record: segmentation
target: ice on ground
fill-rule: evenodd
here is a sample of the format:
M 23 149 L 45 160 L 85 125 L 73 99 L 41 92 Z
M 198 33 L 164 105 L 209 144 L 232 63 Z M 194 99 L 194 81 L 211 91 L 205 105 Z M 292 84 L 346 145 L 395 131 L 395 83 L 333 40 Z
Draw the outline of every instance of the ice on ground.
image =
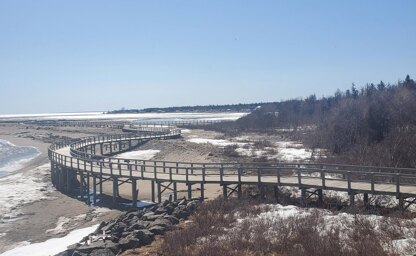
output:
M 130 159 L 141 160 L 149 160 L 153 158 L 156 154 L 160 152 L 160 150 L 154 150 L 151 149 L 147 150 L 139 150 L 131 151 L 119 154 L 114 157 L 117 158 Z
M 27 173 L 20 173 L 0 178 L 0 223 L 8 221 L 15 220 L 21 214 L 17 208 L 20 206 L 47 198 L 48 191 L 51 187 L 50 185 L 42 180 L 42 177 L 49 172 L 49 163 L 44 165 L 40 166 Z
M 0 254 L 0 256 L 24 256 L 28 255 L 35 256 L 44 256 L 55 255 L 61 252 L 66 250 L 68 246 L 76 243 L 80 241 L 84 237 L 95 231 L 98 225 L 93 226 L 89 227 L 72 231 L 67 235 L 63 237 L 59 238 L 53 238 L 46 241 L 45 242 L 30 244 L 18 247 Z
M 189 129 L 181 129 L 181 133 L 186 134 L 186 133 L 190 133 L 193 132 Z

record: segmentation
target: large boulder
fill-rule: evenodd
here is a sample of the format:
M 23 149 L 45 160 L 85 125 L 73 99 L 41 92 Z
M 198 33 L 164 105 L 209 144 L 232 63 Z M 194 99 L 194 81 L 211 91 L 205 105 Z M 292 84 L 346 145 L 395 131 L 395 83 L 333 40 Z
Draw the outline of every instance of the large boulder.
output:
M 133 232 L 134 236 L 138 239 L 139 239 L 142 244 L 142 245 L 146 245 L 151 244 L 151 243 L 153 239 L 154 235 L 153 233 L 146 229 L 140 229 L 142 230 L 137 230 Z
M 178 205 L 175 209 L 172 214 L 173 216 L 179 219 L 183 219 L 188 217 L 190 213 L 187 208 L 186 205 L 185 205 L 181 204 L 183 205 Z
M 100 249 L 92 251 L 89 255 L 90 256 L 114 256 L 118 255 L 111 250 L 107 248 L 103 249 Z
M 167 228 L 161 226 L 155 225 L 157 226 L 153 226 L 148 229 L 151 232 L 155 235 L 160 235 L 164 234 L 167 229 Z
M 175 225 L 179 223 L 179 219 L 171 215 L 165 215 L 163 218 L 168 220 L 173 224 Z
M 96 250 L 103 249 L 108 249 L 115 253 L 118 253 L 120 246 L 116 243 L 113 242 L 109 240 L 103 241 L 105 240 L 99 240 L 95 242 L 94 242 L 89 245 L 83 245 L 79 246 L 76 250 L 76 252 L 83 254 L 89 254 L 94 251 Z
M 155 220 L 149 225 L 149 229 L 154 226 L 159 226 L 163 227 L 167 229 L 171 227 L 172 225 L 172 224 L 169 219 L 164 218 L 160 218 Z
M 132 234 L 131 234 L 126 237 L 120 239 L 119 242 L 120 247 L 124 250 L 126 250 L 136 248 L 142 246 L 141 241 Z
M 142 216 L 142 220 L 153 221 L 161 217 L 163 215 L 156 214 L 153 212 L 149 212 L 147 213 Z

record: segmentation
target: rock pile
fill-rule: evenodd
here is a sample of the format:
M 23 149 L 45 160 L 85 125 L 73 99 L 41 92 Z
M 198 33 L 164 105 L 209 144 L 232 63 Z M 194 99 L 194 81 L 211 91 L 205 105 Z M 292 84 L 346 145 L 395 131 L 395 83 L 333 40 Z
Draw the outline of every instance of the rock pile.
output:
M 80 243 L 69 246 L 67 250 L 55 256 L 72 256 L 99 255 L 112 256 L 129 249 L 137 248 L 151 243 L 156 235 L 164 234 L 168 230 L 174 225 L 178 224 L 180 219 L 184 219 L 188 217 L 192 211 L 196 209 L 200 202 L 199 200 L 191 200 L 181 199 L 183 200 L 174 202 L 166 201 L 145 209 L 134 209 L 122 214 L 109 222 L 102 222 L 93 233 L 88 236 L 83 238 Z

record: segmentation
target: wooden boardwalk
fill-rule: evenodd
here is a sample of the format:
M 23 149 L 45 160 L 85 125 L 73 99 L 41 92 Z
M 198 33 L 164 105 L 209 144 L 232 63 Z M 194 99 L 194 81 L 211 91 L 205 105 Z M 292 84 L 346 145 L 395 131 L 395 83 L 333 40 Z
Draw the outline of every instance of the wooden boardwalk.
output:
M 145 141 L 157 139 L 161 140 L 177 138 L 181 136 L 180 130 L 174 127 L 142 125 L 129 128 L 133 133 L 83 138 L 73 143 L 53 144 L 48 151 L 51 164 L 52 182 L 59 190 L 70 193 L 76 191 L 83 197 L 92 189 L 92 199 L 87 195 L 88 202 L 97 200 L 97 193 L 102 194 L 102 182 L 113 182 L 113 202 L 117 202 L 120 184 L 130 183 L 133 205 L 137 203 L 137 180 L 148 180 L 152 185 L 152 201 L 161 201 L 162 195 L 165 191 L 171 191 L 175 200 L 177 196 L 177 183 L 187 184 L 188 190 L 188 197 L 192 197 L 192 186 L 199 186 L 201 198 L 204 198 L 204 184 L 220 184 L 223 188 L 223 194 L 227 197 L 230 193 L 235 192 L 241 197 L 241 186 L 246 185 L 271 186 L 276 190 L 280 186 L 300 187 L 302 198 L 306 198 L 308 193 L 317 195 L 318 200 L 323 200 L 323 190 L 329 190 L 349 192 L 350 198 L 350 203 L 354 204 L 355 195 L 364 193 L 364 203 L 368 203 L 368 195 L 388 195 L 395 196 L 399 201 L 399 205 L 403 210 L 415 201 L 408 198 L 416 197 L 416 169 L 378 167 L 301 163 L 197 163 L 162 161 L 149 161 L 133 159 L 123 159 L 111 157 L 115 154 L 128 151 L 139 146 Z

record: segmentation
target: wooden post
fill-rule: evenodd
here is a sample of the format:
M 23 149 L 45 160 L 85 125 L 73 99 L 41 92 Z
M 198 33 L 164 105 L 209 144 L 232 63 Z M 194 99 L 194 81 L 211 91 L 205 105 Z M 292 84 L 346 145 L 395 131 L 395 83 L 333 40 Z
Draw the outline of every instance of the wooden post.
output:
M 277 170 L 277 181 L 279 187 L 281 184 L 281 175 L 279 167 Z
M 118 193 L 118 178 L 114 176 L 112 177 L 113 179 L 113 205 L 116 205 L 117 201 Z
M 372 173 L 371 176 L 371 191 L 373 195 L 375 191 L 375 180 L 374 173 Z
M 159 182 L 157 182 L 157 187 L 158 199 L 158 203 L 161 203 L 162 201 L 161 185 L 161 183 Z
M 204 184 L 202 181 L 200 185 L 201 185 L 200 189 L 201 187 L 201 199 L 203 202 L 204 198 Z
M 80 194 L 81 200 L 83 200 L 84 192 L 83 182 L 84 180 L 83 173 L 81 170 L 79 174 L 80 176 L 79 180 L 80 184 Z
M 321 204 L 323 203 L 323 190 L 322 189 L 318 189 L 317 191 L 318 195 L 318 203 Z
M 137 207 L 137 180 L 134 178 L 131 179 L 132 185 L 132 207 Z
M 155 181 L 152 180 L 151 183 L 151 194 L 152 202 L 155 202 Z
M 363 198 L 364 206 L 367 208 L 369 205 L 369 198 L 368 193 L 364 193 Z
M 92 178 L 93 184 L 93 204 L 95 205 L 97 201 L 97 196 L 96 181 L 96 177 L 97 176 L 93 175 L 93 180 Z
M 223 186 L 223 198 L 226 199 L 228 198 L 227 188 L 226 184 L 221 185 Z
M 238 192 L 237 190 L 238 194 L 238 198 L 241 198 L 242 196 L 242 190 L 241 175 L 242 171 L 241 168 L 238 168 Z
M 102 196 L 103 188 L 103 184 L 102 186 L 103 180 L 102 173 L 100 173 L 100 183 L 99 190 L 100 196 Z
M 355 194 L 351 192 L 349 196 L 350 202 L 350 207 L 354 207 L 355 205 Z
M 192 183 L 187 183 L 188 195 L 188 196 L 189 201 L 192 197 Z
M 399 209 L 400 211 L 404 211 L 404 200 L 403 196 L 400 195 L 397 197 L 399 201 Z
M 66 193 L 69 194 L 71 193 L 72 189 L 72 170 L 68 169 L 66 169 L 66 177 L 67 175 L 66 179 L 67 183 L 66 188 Z
M 173 196 L 175 202 L 177 199 L 177 183 L 175 182 L 173 182 Z
M 306 204 L 306 190 L 305 188 L 301 188 L 301 203 L 304 207 Z
M 400 174 L 396 174 L 396 191 L 397 195 L 400 195 Z
M 87 187 L 86 185 L 87 193 L 87 204 L 89 205 L 91 204 L 90 199 L 90 175 L 88 171 L 87 173 Z
M 275 201 L 278 202 L 279 200 L 279 193 L 278 186 L 273 186 L 274 194 Z

